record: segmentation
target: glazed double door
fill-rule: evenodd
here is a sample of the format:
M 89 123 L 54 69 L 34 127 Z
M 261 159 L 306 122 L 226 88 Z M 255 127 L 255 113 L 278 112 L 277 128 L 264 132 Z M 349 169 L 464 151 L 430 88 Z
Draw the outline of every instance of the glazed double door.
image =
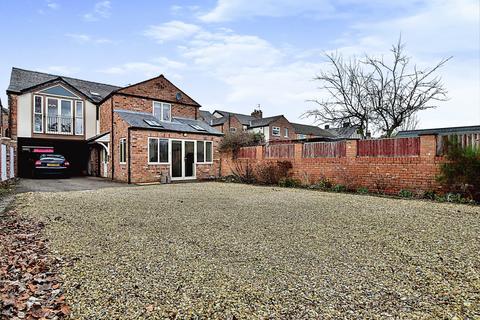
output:
M 178 180 L 187 179 L 193 179 L 196 177 L 195 166 L 195 142 L 186 140 L 171 140 L 171 175 L 172 179 Z

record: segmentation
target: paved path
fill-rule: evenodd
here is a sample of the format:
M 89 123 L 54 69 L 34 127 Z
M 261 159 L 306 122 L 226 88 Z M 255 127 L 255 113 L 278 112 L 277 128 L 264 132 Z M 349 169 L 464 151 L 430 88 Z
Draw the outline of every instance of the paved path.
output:
M 133 186 L 123 183 L 113 182 L 113 181 L 106 179 L 94 177 L 71 177 L 73 178 L 55 179 L 20 179 L 16 188 L 16 192 L 20 193 L 29 192 L 58 192 L 69 191 L 92 190 L 115 187 L 124 187 Z

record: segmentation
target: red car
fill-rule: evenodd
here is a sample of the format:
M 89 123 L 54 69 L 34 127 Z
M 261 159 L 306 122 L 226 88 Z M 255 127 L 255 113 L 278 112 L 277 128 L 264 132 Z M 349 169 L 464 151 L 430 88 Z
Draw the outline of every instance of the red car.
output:
M 63 155 L 57 154 L 41 154 L 38 160 L 35 161 L 34 168 L 34 177 L 37 177 L 45 175 L 53 175 L 68 176 L 70 164 Z

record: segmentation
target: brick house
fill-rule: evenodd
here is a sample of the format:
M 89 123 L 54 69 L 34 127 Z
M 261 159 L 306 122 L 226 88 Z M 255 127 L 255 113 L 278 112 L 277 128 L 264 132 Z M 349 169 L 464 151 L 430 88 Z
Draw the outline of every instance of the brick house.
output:
M 127 182 L 152 182 L 161 180 L 206 178 L 218 174 L 216 169 L 218 162 L 216 148 L 222 133 L 197 119 L 200 105 L 162 76 L 148 80 L 123 88 L 115 86 L 67 77 L 20 69 L 13 67 L 9 87 L 7 91 L 10 112 L 9 123 L 11 138 L 18 141 L 18 176 L 28 176 L 33 166 L 32 162 L 42 153 L 53 152 L 63 154 L 70 162 L 74 174 L 85 174 L 96 175 Z
M 248 131 L 256 133 L 262 133 L 266 141 L 291 140 L 295 139 L 295 130 L 291 123 L 282 115 L 273 116 L 264 118 L 262 113 L 259 109 L 255 110 L 249 115 L 242 114 L 219 110 L 215 110 L 212 114 L 207 111 L 201 111 L 201 118 L 210 125 L 215 128 L 224 133 L 231 132 Z
M 3 107 L 1 99 L 0 100 L 0 137 L 9 137 L 9 123 L 8 125 L 9 119 L 9 113 L 8 109 Z
M 303 124 L 295 123 L 291 123 L 294 128 L 295 133 L 296 135 L 296 139 L 299 140 L 317 138 L 335 139 L 336 137 L 334 134 L 321 128 L 317 126 Z

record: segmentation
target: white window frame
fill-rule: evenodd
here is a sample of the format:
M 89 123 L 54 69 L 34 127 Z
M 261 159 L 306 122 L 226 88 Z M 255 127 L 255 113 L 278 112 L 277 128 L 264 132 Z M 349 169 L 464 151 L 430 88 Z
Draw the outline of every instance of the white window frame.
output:
M 33 132 L 36 133 L 43 133 L 44 131 L 44 115 L 43 117 L 44 109 L 44 101 L 43 96 L 38 95 L 34 95 L 33 104 L 33 115 L 34 113 L 33 120 Z M 35 130 L 36 126 L 36 124 L 35 119 L 36 115 L 41 115 L 41 130 L 39 131 Z M 36 97 L 39 97 L 41 102 L 40 111 L 42 112 L 38 113 L 35 110 L 35 101 Z
M 281 128 L 279 127 L 273 126 L 272 129 L 272 136 L 281 136 Z M 274 132 L 277 131 L 277 133 Z
M 49 99 L 53 100 L 57 100 L 57 117 L 62 117 L 62 101 L 66 101 L 70 102 L 70 111 L 72 122 L 71 129 L 69 132 L 65 132 L 61 131 L 61 127 L 62 126 L 58 125 L 57 131 L 52 131 L 48 130 L 48 126 L 46 126 L 45 131 L 46 133 L 57 134 L 68 134 L 72 135 L 74 132 L 73 126 L 74 120 L 74 102 L 78 100 L 70 99 L 66 99 L 58 98 L 50 96 L 46 96 L 45 99 L 45 103 L 46 115 L 47 119 L 49 116 L 48 111 L 48 101 Z M 48 119 L 45 123 L 48 124 Z
M 127 160 L 127 145 L 126 138 L 121 138 L 119 141 L 119 163 L 122 164 L 126 164 Z M 123 157 L 123 162 L 122 160 Z
M 196 163 L 201 164 L 212 164 L 213 162 L 213 142 L 204 140 L 205 141 L 197 140 L 196 149 Z M 198 147 L 198 143 L 203 143 L 203 159 L 198 159 L 198 152 L 197 154 Z M 206 161 L 207 155 L 207 151 L 206 153 L 207 148 L 206 147 L 207 143 L 210 143 L 211 145 L 211 161 Z
M 82 135 L 84 134 L 84 130 L 85 120 L 84 122 L 85 116 L 85 110 L 83 101 L 79 100 L 74 100 L 74 118 L 73 116 L 74 122 L 74 134 L 77 135 Z M 78 117 L 77 112 L 77 104 L 79 104 L 81 105 L 82 115 L 81 122 L 82 120 L 82 131 L 79 133 L 76 132 L 77 128 L 76 121 Z
M 147 164 L 150 165 L 161 165 L 170 164 L 170 154 L 171 150 L 170 143 L 170 139 L 163 138 L 159 137 L 148 137 L 147 142 Z M 150 162 L 150 156 L 149 158 L 150 152 L 150 140 L 156 140 L 157 142 L 157 156 L 158 162 Z M 167 161 L 165 162 L 161 162 L 160 159 L 160 148 L 159 144 L 160 144 L 159 140 L 167 141 Z
M 230 127 L 229 131 L 232 133 L 236 133 L 237 132 L 237 128 L 233 127 Z
M 284 130 L 285 134 L 284 137 L 288 138 L 289 136 L 289 129 L 285 127 Z
M 171 122 L 172 118 L 172 106 L 170 103 L 166 103 L 158 101 L 153 101 L 152 104 L 152 113 L 154 117 L 155 115 L 155 107 L 157 104 L 160 108 L 160 118 L 156 120 L 162 121 L 166 121 Z M 169 113 L 169 119 L 167 120 L 163 120 L 163 115 L 164 107 L 167 106 L 168 106 L 170 112 Z

